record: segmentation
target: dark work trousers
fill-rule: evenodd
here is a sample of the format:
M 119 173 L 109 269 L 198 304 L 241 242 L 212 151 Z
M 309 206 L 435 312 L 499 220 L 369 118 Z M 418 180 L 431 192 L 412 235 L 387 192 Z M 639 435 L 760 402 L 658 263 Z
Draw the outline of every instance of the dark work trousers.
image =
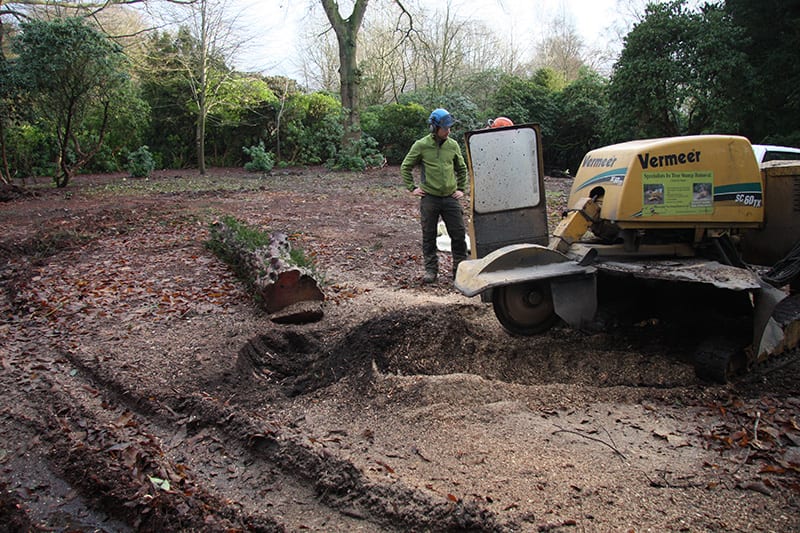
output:
M 440 216 L 444 222 L 451 241 L 451 247 L 453 262 L 453 274 L 454 278 L 459 263 L 467 257 L 467 248 L 465 240 L 465 227 L 462 207 L 459 201 L 450 196 L 443 197 L 427 194 L 420 199 L 420 214 L 422 230 L 422 246 L 425 268 L 426 272 L 438 273 L 438 260 L 436 239 L 438 234 L 437 227 Z

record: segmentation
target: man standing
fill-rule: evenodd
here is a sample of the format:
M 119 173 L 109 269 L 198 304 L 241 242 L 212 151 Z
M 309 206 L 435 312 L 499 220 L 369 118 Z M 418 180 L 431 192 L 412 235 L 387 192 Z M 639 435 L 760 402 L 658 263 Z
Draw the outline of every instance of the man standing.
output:
M 450 129 L 456 121 L 446 109 L 438 108 L 431 113 L 428 122 L 430 129 L 430 134 L 416 141 L 412 146 L 401 164 L 400 171 L 406 188 L 414 196 L 420 198 L 420 214 L 422 230 L 422 248 L 425 266 L 424 283 L 434 283 L 438 275 L 438 259 L 436 242 L 439 217 L 443 220 L 450 238 L 453 262 L 453 278 L 455 276 L 459 263 L 467 257 L 466 233 L 461 202 L 467 183 L 467 168 L 457 142 L 449 137 Z M 412 170 L 417 165 L 421 166 L 419 184 L 415 185 Z

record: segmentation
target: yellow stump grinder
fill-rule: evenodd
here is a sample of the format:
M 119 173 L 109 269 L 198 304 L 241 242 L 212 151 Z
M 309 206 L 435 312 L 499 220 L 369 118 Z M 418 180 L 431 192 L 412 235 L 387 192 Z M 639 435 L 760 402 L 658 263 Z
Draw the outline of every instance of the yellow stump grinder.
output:
M 595 331 L 628 320 L 660 320 L 682 324 L 678 334 L 695 340 L 694 365 L 699 378 L 720 382 L 773 355 L 795 349 L 800 343 L 800 161 L 758 164 L 750 142 L 742 136 L 704 135 L 631 141 L 595 149 L 585 155 L 574 178 L 565 214 L 549 234 L 539 125 L 527 124 L 466 132 L 465 141 L 471 184 L 470 234 L 472 259 L 460 263 L 454 286 L 464 294 L 491 301 L 500 324 L 513 335 L 535 335 L 562 321 L 573 328 Z

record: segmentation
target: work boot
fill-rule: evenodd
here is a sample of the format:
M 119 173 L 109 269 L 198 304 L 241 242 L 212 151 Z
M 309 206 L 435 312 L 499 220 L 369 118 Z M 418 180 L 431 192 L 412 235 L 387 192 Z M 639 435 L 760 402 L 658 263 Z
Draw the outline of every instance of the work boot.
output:
M 461 261 L 455 261 L 453 265 L 452 274 L 452 279 L 455 280 L 456 278 L 457 272 L 460 262 Z
M 430 284 L 436 282 L 438 273 L 434 271 L 426 271 L 426 272 L 423 278 L 423 283 L 428 284 Z

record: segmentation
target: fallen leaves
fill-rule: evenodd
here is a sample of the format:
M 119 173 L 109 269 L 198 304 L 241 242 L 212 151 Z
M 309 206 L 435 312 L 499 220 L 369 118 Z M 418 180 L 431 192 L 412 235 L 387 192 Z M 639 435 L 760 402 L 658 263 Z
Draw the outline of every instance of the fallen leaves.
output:
M 171 488 L 170 482 L 166 479 L 162 479 L 154 476 L 148 476 L 149 481 L 158 489 L 162 490 L 166 492 L 170 492 Z
M 687 446 L 692 446 L 689 440 L 686 436 L 677 435 L 673 432 L 662 428 L 655 428 L 651 433 L 658 438 L 666 441 L 671 447 L 675 448 Z
M 20 300 L 37 303 L 28 309 L 33 318 L 46 319 L 69 331 L 97 329 L 95 321 L 112 319 L 123 325 L 147 321 L 164 321 L 223 310 L 244 300 L 243 291 L 226 267 L 203 249 L 203 234 L 197 227 L 184 228 L 192 237 L 176 237 L 176 229 L 155 225 L 137 236 L 136 240 L 116 235 L 106 236 L 90 250 L 84 248 L 63 253 L 41 266 L 21 289 L 19 295 Z M 130 253 L 135 247 L 137 254 Z
M 757 474 L 763 474 L 762 478 L 739 484 L 743 488 L 770 495 L 770 488 L 778 484 L 800 491 L 800 454 L 796 452 L 800 436 L 800 429 L 797 418 L 800 407 L 800 399 L 796 398 L 777 399 L 766 396 L 755 400 L 731 399 L 726 405 L 713 405 L 711 410 L 720 414 L 716 425 L 703 433 L 709 447 L 718 449 L 722 452 L 727 451 L 746 450 L 747 454 L 741 464 L 755 465 Z

